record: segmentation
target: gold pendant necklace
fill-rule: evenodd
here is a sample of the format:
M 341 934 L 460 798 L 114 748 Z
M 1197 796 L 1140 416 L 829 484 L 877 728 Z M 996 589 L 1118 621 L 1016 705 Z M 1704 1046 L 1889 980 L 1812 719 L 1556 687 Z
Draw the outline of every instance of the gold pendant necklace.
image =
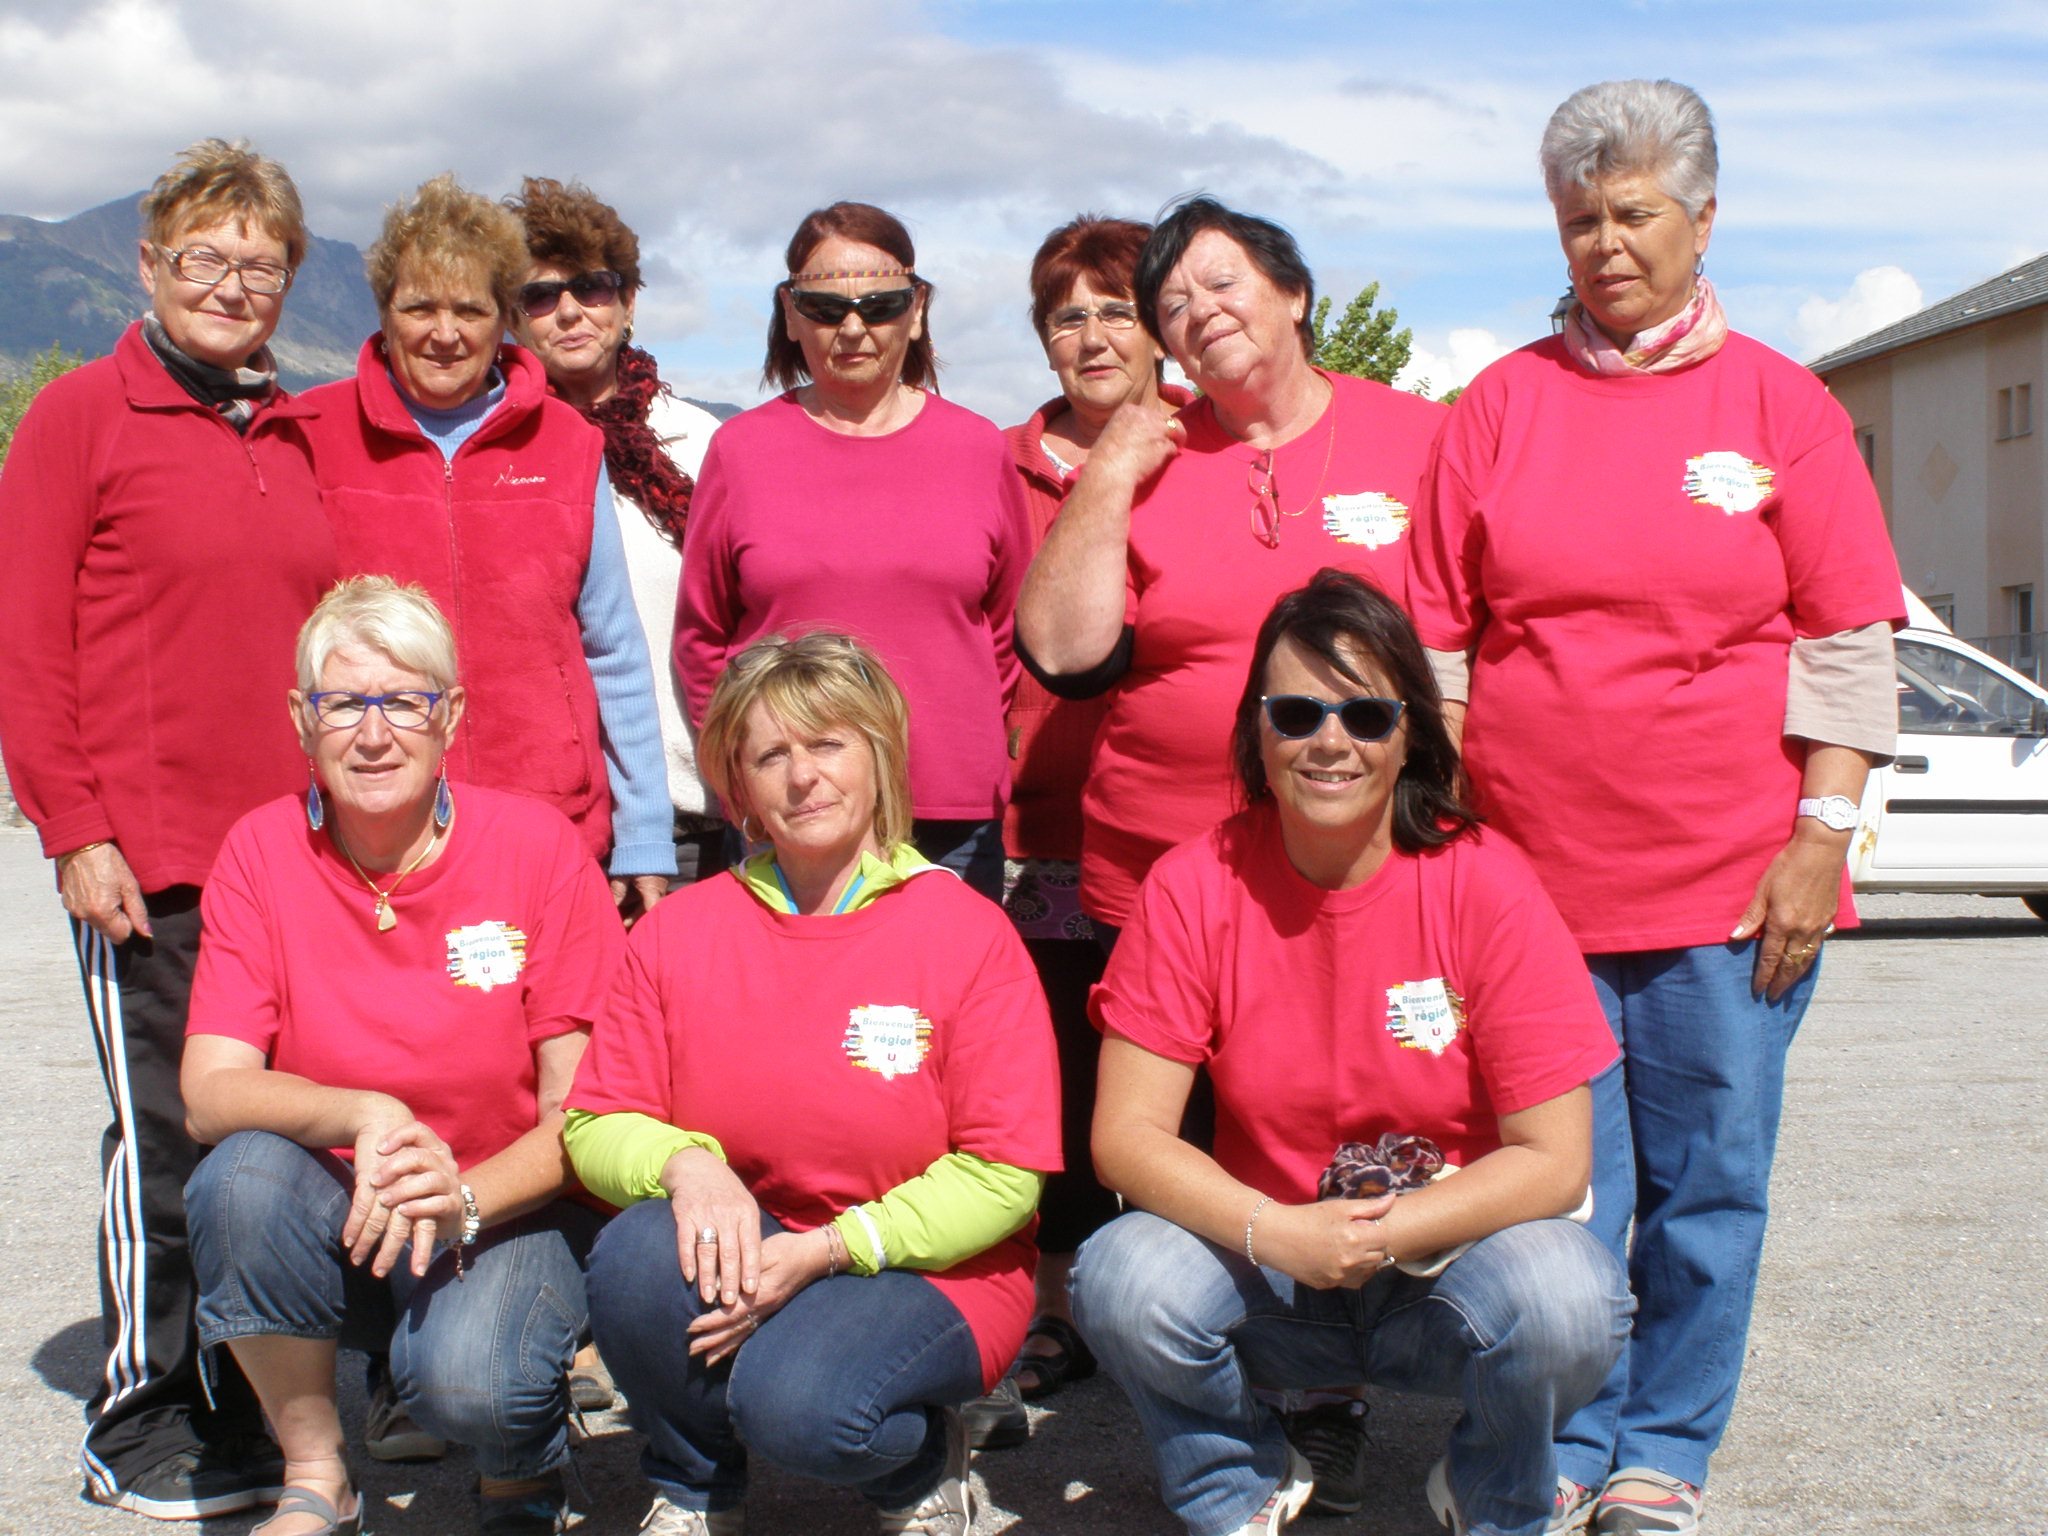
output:
M 375 899 L 376 929 L 380 932 L 388 932 L 397 926 L 397 918 L 389 899 L 409 875 L 419 868 L 437 847 L 444 829 L 436 825 L 427 845 L 397 876 L 389 888 L 380 888 L 361 867 L 336 828 L 331 829 L 334 841 Z

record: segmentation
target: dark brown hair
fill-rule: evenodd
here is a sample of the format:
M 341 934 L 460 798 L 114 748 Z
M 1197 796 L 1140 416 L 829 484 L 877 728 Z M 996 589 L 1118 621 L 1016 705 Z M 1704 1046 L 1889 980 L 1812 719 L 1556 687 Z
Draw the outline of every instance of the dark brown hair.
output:
M 785 249 L 786 271 L 794 277 L 821 243 L 833 236 L 882 249 L 907 269 L 915 270 L 915 248 L 907 229 L 894 215 L 867 203 L 843 201 L 807 213 Z M 788 280 L 777 285 L 770 316 L 763 380 L 779 389 L 792 389 L 811 378 L 798 342 L 788 334 L 780 298 Z M 938 365 L 931 334 L 932 285 L 920 276 L 911 280 L 923 297 L 923 332 L 910 343 L 901 377 L 903 383 L 935 391 Z
M 1278 223 L 1230 209 L 1205 194 L 1184 198 L 1159 220 L 1140 255 L 1133 280 L 1143 325 L 1164 345 L 1157 319 L 1158 296 L 1163 283 L 1199 233 L 1214 229 L 1239 245 L 1268 280 L 1287 295 L 1303 298 L 1303 315 L 1296 329 L 1306 356 L 1312 359 L 1316 348 L 1312 317 L 1315 305 L 1314 278 L 1293 236 Z
M 638 237 L 613 208 L 580 183 L 530 176 L 523 179 L 520 193 L 504 199 L 504 205 L 521 220 L 528 252 L 534 263 L 558 266 L 573 273 L 602 267 L 620 273 L 628 296 L 643 287 Z
M 1259 629 L 1247 682 L 1237 708 L 1233 731 L 1233 756 L 1240 789 L 1248 805 L 1270 796 L 1262 755 L 1261 704 L 1268 665 L 1280 641 L 1289 639 L 1362 687 L 1370 686 L 1355 665 L 1362 656 L 1384 672 L 1404 706 L 1408 747 L 1393 798 L 1393 842 L 1410 854 L 1453 841 L 1482 819 L 1465 803 L 1467 783 L 1444 717 L 1443 701 L 1430 663 L 1408 617 L 1392 599 L 1355 574 L 1326 566 L 1304 586 L 1279 597 Z

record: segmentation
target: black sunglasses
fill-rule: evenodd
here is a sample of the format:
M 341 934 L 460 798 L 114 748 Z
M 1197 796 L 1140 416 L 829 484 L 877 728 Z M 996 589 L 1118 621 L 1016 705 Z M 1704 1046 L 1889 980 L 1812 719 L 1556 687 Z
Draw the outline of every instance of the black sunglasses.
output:
M 1305 739 L 1319 733 L 1327 716 L 1335 712 L 1348 736 L 1359 742 L 1380 742 L 1393 734 L 1405 707 L 1402 701 L 1372 696 L 1358 696 L 1334 702 L 1301 695 L 1263 695 L 1261 701 L 1266 719 L 1277 735 L 1289 739 Z
M 789 288 L 792 305 L 800 315 L 821 324 L 835 326 L 841 324 L 849 313 L 857 311 L 866 325 L 874 325 L 898 319 L 910 309 L 916 297 L 916 287 L 911 286 L 898 289 L 880 291 L 854 297 L 819 291 Z
M 624 280 L 621 274 L 609 269 L 594 269 L 565 280 L 530 281 L 519 289 L 517 299 L 521 309 L 530 318 L 542 318 L 554 311 L 565 291 L 583 307 L 604 307 L 611 304 L 623 287 Z

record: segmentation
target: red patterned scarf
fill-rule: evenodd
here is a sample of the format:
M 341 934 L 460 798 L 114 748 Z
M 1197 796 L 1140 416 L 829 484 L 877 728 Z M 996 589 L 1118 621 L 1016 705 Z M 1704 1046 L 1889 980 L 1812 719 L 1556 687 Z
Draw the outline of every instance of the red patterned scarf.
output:
M 617 392 L 584 414 L 603 431 L 605 463 L 614 488 L 635 502 L 652 525 L 672 544 L 681 548 L 694 481 L 671 461 L 648 423 L 649 410 L 656 393 L 671 393 L 659 378 L 655 361 L 648 352 L 628 345 L 621 348 L 617 362 Z
M 1585 314 L 1582 304 L 1575 298 L 1567 313 L 1562 339 L 1575 361 L 1589 372 L 1604 375 L 1675 373 L 1704 361 L 1716 354 L 1729 334 L 1726 320 L 1710 281 L 1699 275 L 1692 298 L 1678 314 L 1659 325 L 1635 334 L 1626 350 L 1618 345 Z

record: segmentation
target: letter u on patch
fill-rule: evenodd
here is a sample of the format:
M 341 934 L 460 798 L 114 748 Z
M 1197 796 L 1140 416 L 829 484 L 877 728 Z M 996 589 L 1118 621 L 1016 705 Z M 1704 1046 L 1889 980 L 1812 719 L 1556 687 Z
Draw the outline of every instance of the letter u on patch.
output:
M 1388 1008 L 1387 1029 L 1403 1046 L 1441 1055 L 1455 1040 L 1465 1024 L 1465 1007 L 1462 999 L 1441 977 L 1397 984 L 1387 989 Z

